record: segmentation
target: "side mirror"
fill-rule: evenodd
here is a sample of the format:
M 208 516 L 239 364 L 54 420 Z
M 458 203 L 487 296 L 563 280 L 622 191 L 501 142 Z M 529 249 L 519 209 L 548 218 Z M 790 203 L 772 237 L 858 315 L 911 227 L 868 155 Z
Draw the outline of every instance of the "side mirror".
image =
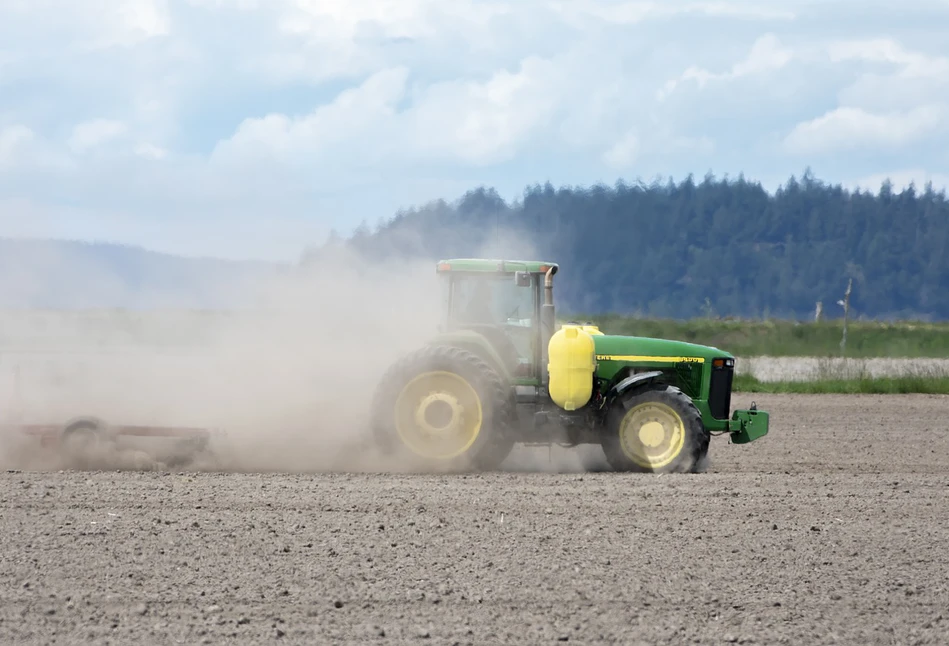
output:
M 515 273 L 515 282 L 516 286 L 521 287 L 530 287 L 532 284 L 532 277 L 530 273 L 526 272 L 519 271 Z

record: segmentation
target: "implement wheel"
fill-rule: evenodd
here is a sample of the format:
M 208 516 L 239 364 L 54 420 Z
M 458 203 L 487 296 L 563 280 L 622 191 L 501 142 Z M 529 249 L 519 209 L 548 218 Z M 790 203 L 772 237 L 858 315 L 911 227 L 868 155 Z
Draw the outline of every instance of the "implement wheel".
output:
M 373 401 L 373 430 L 375 439 L 387 453 L 393 453 L 429 467 L 451 470 L 462 468 L 489 470 L 497 468 L 513 448 L 508 431 L 513 401 L 510 390 L 494 369 L 475 354 L 458 348 L 443 346 L 424 347 L 405 357 L 392 366 L 383 377 Z
M 710 437 L 702 422 L 700 413 L 689 398 L 680 389 L 670 386 L 656 386 L 635 392 L 615 402 L 601 439 L 601 444 L 607 459 L 614 470 L 657 473 L 676 472 L 697 472 L 703 468 L 708 449 Z
M 114 437 L 107 431 L 104 423 L 99 420 L 90 418 L 86 418 L 75 420 L 67 423 L 61 434 L 61 442 L 64 449 L 70 454 L 76 456 L 88 455 L 111 447 L 114 442 Z

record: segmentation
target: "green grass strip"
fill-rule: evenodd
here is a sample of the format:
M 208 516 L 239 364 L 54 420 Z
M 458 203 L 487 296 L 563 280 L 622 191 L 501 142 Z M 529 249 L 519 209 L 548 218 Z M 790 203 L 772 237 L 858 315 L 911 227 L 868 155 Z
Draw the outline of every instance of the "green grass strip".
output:
M 856 321 L 849 324 L 846 352 L 842 352 L 840 345 L 843 329 L 842 320 L 830 320 L 819 323 L 778 320 L 738 320 L 716 319 L 666 320 L 610 315 L 569 316 L 563 315 L 564 319 L 590 320 L 598 324 L 604 333 L 682 340 L 717 347 L 738 356 L 807 356 L 867 358 L 874 357 L 949 358 L 949 323 Z

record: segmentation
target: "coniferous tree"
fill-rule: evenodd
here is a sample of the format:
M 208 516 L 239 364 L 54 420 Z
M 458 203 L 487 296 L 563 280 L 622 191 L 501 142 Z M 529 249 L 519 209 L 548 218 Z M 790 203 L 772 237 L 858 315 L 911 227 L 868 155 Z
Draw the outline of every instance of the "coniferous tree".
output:
M 490 187 L 475 188 L 452 205 L 442 200 L 402 211 L 372 233 L 362 226 L 349 243 L 378 255 L 423 255 L 433 259 L 477 254 L 494 249 L 499 228 L 505 232 L 498 254 L 510 258 L 530 254 L 561 263 L 557 290 L 559 307 L 579 312 L 613 312 L 682 318 L 700 316 L 707 306 L 722 316 L 812 318 L 816 301 L 823 301 L 828 318 L 842 313 L 827 305 L 840 299 L 849 278 L 855 279 L 850 311 L 854 317 L 949 319 L 949 200 L 928 183 L 921 192 L 914 185 L 898 193 L 887 179 L 876 194 L 820 182 L 808 167 L 800 177 L 793 176 L 773 194 L 743 176 L 731 180 L 706 174 L 699 183 L 691 174 L 682 181 L 618 182 L 613 186 L 555 188 L 549 183 L 527 187 L 521 199 L 509 205 Z

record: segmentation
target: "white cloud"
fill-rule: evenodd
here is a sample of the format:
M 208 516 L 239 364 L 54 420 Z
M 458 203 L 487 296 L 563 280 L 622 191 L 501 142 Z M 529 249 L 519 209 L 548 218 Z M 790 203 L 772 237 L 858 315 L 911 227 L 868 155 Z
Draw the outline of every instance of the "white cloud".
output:
M 0 129 L 0 168 L 14 165 L 25 148 L 33 139 L 33 132 L 30 128 L 19 124 Z
M 795 12 L 787 9 L 763 7 L 762 3 L 746 2 L 701 2 L 657 1 L 599 2 L 582 3 L 563 1 L 553 3 L 555 9 L 574 24 L 578 24 L 589 17 L 615 24 L 624 25 L 636 24 L 652 19 L 670 18 L 678 16 L 692 14 L 761 20 L 793 20 L 796 16 Z
M 330 37 L 350 40 L 357 36 L 361 27 L 369 22 L 381 26 L 383 36 L 389 38 L 415 38 L 431 35 L 433 27 L 429 22 L 426 13 L 429 3 L 419 0 L 364 0 L 353 2 L 349 0 L 297 0 L 280 21 L 281 29 L 290 33 L 305 34 L 317 39 Z
M 106 119 L 97 119 L 81 123 L 75 126 L 67 144 L 72 151 L 81 153 L 104 144 L 121 136 L 127 132 L 127 125 L 118 121 Z
M 928 55 L 920 52 L 907 50 L 891 39 L 834 42 L 829 48 L 831 60 L 838 64 L 853 61 L 869 64 L 870 69 L 858 75 L 853 82 L 840 90 L 838 97 L 841 105 L 858 106 L 871 111 L 911 110 L 915 107 L 929 103 L 949 106 L 949 57 Z
M 454 197 L 473 185 L 492 184 L 504 195 L 517 196 L 525 185 L 545 180 L 573 184 L 706 172 L 780 179 L 809 163 L 845 177 L 869 177 L 895 167 L 939 171 L 949 148 L 949 51 L 940 27 L 949 17 L 913 6 L 881 7 L 861 20 L 840 20 L 853 12 L 846 3 L 784 0 L 546 2 L 542 0 L 348 0 L 5 0 L 0 6 L 0 202 L 26 198 L 52 232 L 89 232 L 174 247 L 273 257 L 332 227 L 345 232 L 364 219 L 372 223 L 401 207 L 438 197 Z M 243 242 L 212 233 L 238 223 L 257 239 Z
M 930 79 L 907 78 L 892 74 L 869 73 L 860 75 L 850 84 L 840 90 L 837 96 L 840 106 L 858 106 L 868 111 L 878 112 L 907 111 L 926 104 L 949 105 L 949 76 Z
M 691 66 L 683 72 L 679 79 L 673 79 L 667 80 L 657 94 L 657 98 L 662 101 L 676 89 L 679 84 L 689 81 L 694 81 L 700 89 L 714 81 L 730 81 L 746 76 L 758 74 L 764 74 L 779 70 L 791 62 L 794 56 L 793 50 L 783 46 L 778 38 L 774 34 L 768 33 L 756 39 L 746 57 L 735 63 L 727 72 L 715 73 L 698 66 Z
M 168 151 L 160 147 L 147 143 L 143 143 L 136 146 L 134 151 L 137 156 L 155 160 L 160 160 L 166 158 L 168 155 Z
M 480 165 L 509 160 L 535 131 L 546 126 L 561 97 L 557 84 L 559 78 L 551 62 L 533 57 L 523 61 L 516 72 L 500 70 L 485 80 L 448 81 L 429 85 L 410 94 L 408 69 L 400 68 L 386 69 L 371 76 L 358 87 L 343 92 L 332 101 L 299 118 L 278 114 L 245 120 L 232 137 L 218 144 L 213 155 L 213 160 L 225 163 L 238 159 L 255 159 L 259 156 L 282 161 L 337 163 L 341 157 L 359 157 L 362 162 L 444 161 Z M 360 149 L 354 152 L 349 149 L 354 142 L 360 142 Z M 408 97 L 412 102 L 401 110 L 399 105 Z
M 604 162 L 610 167 L 616 169 L 626 169 L 637 159 L 639 146 L 639 138 L 635 131 L 629 131 L 604 153 L 603 158 Z
M 698 2 L 687 5 L 690 11 L 696 11 L 715 16 L 725 16 L 739 18 L 747 18 L 763 20 L 780 20 L 787 21 L 795 19 L 797 15 L 796 11 L 775 6 L 768 6 L 760 2 L 753 1 L 749 2 Z
M 906 78 L 944 79 L 949 73 L 949 57 L 941 56 L 929 56 L 919 52 L 908 51 L 899 43 L 889 38 L 865 40 L 849 40 L 830 43 L 827 48 L 828 56 L 832 62 L 837 63 L 848 61 L 855 61 L 892 64 L 899 67 L 897 75 Z
M 881 114 L 869 113 L 860 108 L 846 107 L 834 109 L 815 119 L 796 125 L 783 141 L 787 151 L 797 154 L 814 154 L 868 147 L 889 147 L 906 146 L 949 126 L 949 111 L 943 106 L 926 105 L 907 112 L 893 112 Z
M 96 50 L 114 47 L 133 47 L 154 38 L 166 36 L 172 28 L 167 0 L 84 0 L 80 3 L 66 0 L 6 0 L 0 10 L 0 16 L 11 27 L 26 27 L 28 31 L 16 33 L 17 41 L 25 41 L 24 47 L 55 46 L 54 53 Z M 52 42 L 41 42 L 49 38 Z
M 120 23 L 125 29 L 134 34 L 147 38 L 166 35 L 169 30 L 169 18 L 166 0 L 125 0 L 117 5 L 117 13 Z
M 714 72 L 699 66 L 690 66 L 677 78 L 667 80 L 656 94 L 660 100 L 666 98 L 683 82 L 694 81 L 700 89 L 715 81 L 732 81 L 748 75 L 773 73 L 795 62 L 803 63 L 826 68 L 826 64 L 840 65 L 846 63 L 882 64 L 889 68 L 894 68 L 886 78 L 890 81 L 893 76 L 903 79 L 922 79 L 939 82 L 949 78 L 949 56 L 931 56 L 906 49 L 899 43 L 890 38 L 840 40 L 819 41 L 786 46 L 772 33 L 766 33 L 756 39 L 747 56 L 733 65 L 728 71 Z
M 747 56 L 722 71 L 714 71 L 702 66 L 689 66 L 679 77 L 666 80 L 657 90 L 656 97 L 660 103 L 667 102 L 690 81 L 695 89 L 688 97 L 701 97 L 704 102 L 725 103 L 737 109 L 739 101 L 747 106 L 757 103 L 765 121 L 768 114 L 797 112 L 795 122 L 779 127 L 784 133 L 778 136 L 774 129 L 761 138 L 762 144 L 769 139 L 778 144 L 775 152 L 809 158 L 845 153 L 859 149 L 866 153 L 903 150 L 906 146 L 929 144 L 935 136 L 945 138 L 949 131 L 949 56 L 916 51 L 892 37 L 848 37 L 832 39 L 797 37 L 786 44 L 769 32 L 756 39 Z M 835 96 L 824 91 L 819 112 L 809 107 L 821 93 L 822 84 L 832 91 L 835 76 L 843 81 L 837 81 Z M 735 83 L 746 77 L 754 77 L 754 87 Z M 828 98 L 837 105 L 825 107 Z
M 241 67 L 270 81 L 287 82 L 297 81 L 320 82 L 341 78 L 354 78 L 383 68 L 414 64 L 420 60 L 426 64 L 438 64 L 437 56 L 446 56 L 455 61 L 477 58 L 486 42 L 494 50 L 512 39 L 512 33 L 501 34 L 492 29 L 492 20 L 512 12 L 512 5 L 507 2 L 477 2 L 473 0 L 459 0 L 448 5 L 434 0 L 273 0 L 265 12 L 272 18 L 272 35 L 266 42 L 267 51 L 255 51 L 241 63 Z M 517 12 L 524 12 L 543 3 L 523 0 Z M 420 55 L 417 47 L 423 43 L 425 52 Z
M 278 0 L 185 0 L 188 4 L 199 7 L 219 9 L 235 9 L 239 11 L 249 11 L 257 9 L 264 4 L 272 4 Z
M 420 157 L 482 165 L 510 160 L 534 134 L 549 127 L 563 97 L 559 72 L 551 61 L 531 57 L 521 62 L 517 72 L 501 70 L 485 81 L 447 82 L 433 85 L 420 95 L 416 104 L 406 114 L 408 129 Z
M 354 137 L 361 137 L 378 130 L 378 124 L 395 116 L 396 105 L 404 95 L 408 71 L 402 67 L 379 71 L 371 76 L 358 87 L 344 91 L 333 101 L 300 118 L 274 113 L 261 118 L 251 118 L 242 122 L 233 136 L 217 145 L 212 155 L 212 161 L 226 164 L 258 159 L 261 154 L 266 158 L 286 162 L 320 159 L 331 162 L 336 152 Z

